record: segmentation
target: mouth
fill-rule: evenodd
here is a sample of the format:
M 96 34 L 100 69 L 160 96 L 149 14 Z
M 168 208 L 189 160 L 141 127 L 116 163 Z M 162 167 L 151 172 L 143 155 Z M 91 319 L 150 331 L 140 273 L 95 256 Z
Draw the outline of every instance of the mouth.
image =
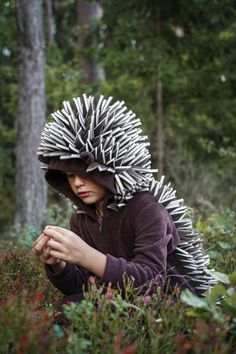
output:
M 79 197 L 83 198 L 87 197 L 91 195 L 91 192 L 89 191 L 87 192 L 82 192 L 78 193 Z

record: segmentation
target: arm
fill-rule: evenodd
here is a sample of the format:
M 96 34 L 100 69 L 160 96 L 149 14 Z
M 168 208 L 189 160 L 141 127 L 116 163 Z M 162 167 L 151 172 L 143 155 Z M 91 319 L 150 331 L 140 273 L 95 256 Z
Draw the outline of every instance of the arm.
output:
M 84 292 L 83 291 L 83 286 L 86 282 L 89 275 L 87 271 L 84 269 L 82 269 L 73 264 L 67 263 L 65 261 L 65 267 L 61 269 L 57 272 L 52 271 L 48 265 L 45 265 L 46 273 L 48 278 L 53 285 L 61 292 L 66 295 L 73 295 Z
M 101 278 L 101 282 L 112 282 L 114 286 L 118 284 L 122 287 L 124 274 L 128 277 L 134 278 L 134 285 L 138 287 L 153 279 L 157 280 L 159 285 L 163 286 L 165 282 L 167 262 L 167 256 L 170 251 L 174 250 L 179 239 L 177 234 L 173 242 L 170 218 L 168 212 L 159 204 L 156 202 L 145 207 L 135 218 L 135 233 L 134 256 L 131 262 L 121 258 L 117 258 L 110 255 L 105 255 L 90 246 L 79 237 L 69 230 L 53 226 L 46 228 L 44 232 L 51 239 L 48 243 L 52 249 L 50 253 L 52 256 L 84 267 Z

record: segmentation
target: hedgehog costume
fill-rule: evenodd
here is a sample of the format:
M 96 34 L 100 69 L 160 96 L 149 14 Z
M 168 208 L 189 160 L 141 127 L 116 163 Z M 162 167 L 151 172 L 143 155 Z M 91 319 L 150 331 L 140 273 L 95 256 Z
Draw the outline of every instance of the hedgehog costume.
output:
M 156 170 L 151 169 L 150 153 L 147 148 L 149 144 L 147 136 L 142 134 L 141 123 L 132 111 L 128 111 L 123 101 L 112 102 L 112 98 L 105 99 L 102 95 L 98 99 L 84 94 L 81 98 L 73 98 L 73 104 L 64 101 L 64 108 L 53 113 L 53 121 L 45 125 L 38 151 L 38 157 L 45 165 L 47 182 L 56 190 L 72 201 L 76 208 L 70 221 L 71 229 L 87 243 L 108 256 L 105 272 L 99 282 L 111 282 L 114 286 L 123 284 L 124 274 L 134 280 L 134 286 L 139 287 L 154 281 L 164 289 L 168 281 L 170 287 L 178 285 L 182 289 L 187 288 L 200 295 L 216 281 L 206 272 L 209 258 L 203 251 L 200 238 L 193 229 L 191 219 L 186 215 L 187 209 L 183 204 L 183 199 L 176 199 L 175 192 L 170 184 L 164 184 L 164 176 L 158 181 L 154 179 L 153 174 Z M 71 189 L 65 175 L 66 171 L 74 172 L 83 178 L 88 178 L 105 187 L 108 191 L 103 204 L 104 216 L 102 223 L 97 220 L 94 206 L 85 204 Z M 45 266 L 48 277 L 55 286 L 67 296 L 82 292 L 83 285 L 91 274 L 87 269 L 71 264 L 67 264 L 59 274 L 51 271 L 49 266 Z

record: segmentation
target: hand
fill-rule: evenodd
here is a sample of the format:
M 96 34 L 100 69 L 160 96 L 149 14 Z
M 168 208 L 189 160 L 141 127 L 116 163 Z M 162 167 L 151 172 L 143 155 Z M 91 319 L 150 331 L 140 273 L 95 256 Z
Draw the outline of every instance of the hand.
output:
M 90 246 L 77 235 L 71 231 L 61 227 L 55 226 L 47 226 L 44 231 L 44 236 L 48 238 L 47 244 L 50 248 L 49 254 L 56 259 L 58 259 L 81 266 L 89 270 L 94 274 L 100 277 L 102 277 L 104 273 L 106 265 L 107 260 L 107 256 Z
M 56 271 L 61 270 L 65 266 L 64 262 L 50 255 L 51 248 L 48 245 L 49 237 L 45 236 L 43 232 L 36 240 L 32 249 L 33 252 L 40 261 L 51 266 L 52 266 L 53 270 Z
M 82 258 L 84 258 L 90 246 L 85 242 L 77 235 L 71 231 L 67 229 L 61 227 L 55 226 L 47 226 L 44 231 L 44 237 L 48 237 L 47 246 L 50 247 L 49 254 L 54 258 L 60 259 L 74 264 L 81 265 Z

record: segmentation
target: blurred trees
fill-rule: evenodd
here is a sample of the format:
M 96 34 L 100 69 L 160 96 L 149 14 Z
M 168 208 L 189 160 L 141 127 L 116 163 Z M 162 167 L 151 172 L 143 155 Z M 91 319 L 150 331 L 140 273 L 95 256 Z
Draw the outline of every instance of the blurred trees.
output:
M 85 0 L 77 0 L 77 17 L 79 32 L 78 40 L 79 52 L 79 66 L 85 75 L 85 76 L 82 82 L 86 84 L 90 84 L 99 78 L 99 66 L 98 59 L 96 55 L 90 56 L 87 55 L 88 51 L 91 50 L 91 38 L 93 33 L 93 29 L 92 25 L 94 20 L 99 20 L 102 15 L 102 10 L 98 3 L 92 2 Z
M 1 204 L 0 220 L 1 230 L 5 226 L 9 226 L 9 222 L 13 220 L 15 208 L 15 204 L 14 167 L 14 150 L 16 138 L 15 119 L 16 115 L 17 93 L 17 73 L 16 68 L 17 64 L 16 55 L 16 10 L 15 5 L 9 2 L 6 4 L 3 0 L 0 4 L 0 30 L 1 34 L 0 47 L 0 87 L 1 91 L 0 96 L 0 169 L 0 206 Z
M 236 85 L 234 67 L 236 53 L 233 49 L 236 41 L 236 6 L 234 0 L 210 1 L 194 0 L 190 2 L 186 0 L 168 1 L 129 0 L 122 2 L 111 0 L 97 1 L 103 9 L 103 16 L 100 20 L 92 19 L 89 27 L 78 23 L 79 0 L 57 0 L 44 2 L 44 27 L 49 39 L 46 11 L 51 2 L 51 32 L 53 40 L 48 40 L 46 44 L 46 82 L 47 114 L 58 108 L 64 99 L 70 99 L 84 92 L 96 94 L 112 95 L 116 99 L 124 99 L 127 104 L 143 121 L 145 130 L 152 141 L 152 153 L 154 165 L 157 158 L 157 125 L 156 112 L 161 108 L 163 117 L 163 130 L 160 137 L 164 138 L 164 172 L 173 183 L 179 195 L 184 196 L 187 202 L 194 205 L 202 198 L 211 203 L 220 203 L 235 207 L 235 197 L 234 178 L 236 170 L 235 162 L 236 150 L 235 141 L 236 127 L 235 123 L 236 107 L 235 95 Z M 2 34 L 1 53 L 1 108 L 0 129 L 1 143 L 0 202 L 4 204 L 4 212 L 0 223 L 10 218 L 14 208 L 14 162 L 15 128 L 17 94 L 16 87 L 16 14 L 14 1 L 5 1 L 1 3 L 0 28 Z M 99 69 L 103 74 L 103 80 L 96 80 L 87 85 L 80 59 L 81 55 L 89 61 L 99 63 Z M 161 87 L 161 107 L 157 99 L 157 78 Z M 160 33 L 157 33 L 157 8 L 159 8 Z M 81 52 L 80 42 L 86 37 L 86 45 Z
M 45 91 L 44 68 L 45 61 L 42 17 L 41 0 L 35 0 L 31 2 L 27 0 L 18 0 L 17 5 L 19 46 L 18 50 L 19 68 L 19 82 L 17 132 L 16 155 L 16 213 L 15 217 L 17 223 L 24 225 L 30 225 L 36 228 L 40 227 L 42 214 L 47 206 L 47 196 L 44 178 L 37 159 L 37 150 L 40 140 L 40 135 L 43 129 L 45 122 Z
M 104 13 L 102 28 L 102 44 L 101 55 L 106 75 L 103 91 L 116 97 L 125 97 L 128 106 L 133 108 L 143 120 L 148 133 L 152 141 L 153 157 L 155 157 L 156 149 L 155 91 L 157 75 L 157 65 L 161 66 L 160 79 L 162 87 L 162 106 L 165 137 L 164 156 L 164 172 L 172 180 L 180 195 L 186 196 L 191 205 L 201 197 L 214 203 L 235 203 L 234 177 L 236 170 L 235 160 L 236 152 L 235 138 L 236 133 L 235 116 L 236 111 L 234 63 L 236 59 L 234 48 L 236 39 L 235 2 L 230 0 L 205 2 L 197 0 L 192 2 L 185 0 L 172 2 L 161 0 L 152 2 L 143 0 L 134 1 L 130 0 L 123 3 L 102 1 Z M 157 4 L 160 10 L 159 18 L 160 32 L 159 41 L 155 35 Z

